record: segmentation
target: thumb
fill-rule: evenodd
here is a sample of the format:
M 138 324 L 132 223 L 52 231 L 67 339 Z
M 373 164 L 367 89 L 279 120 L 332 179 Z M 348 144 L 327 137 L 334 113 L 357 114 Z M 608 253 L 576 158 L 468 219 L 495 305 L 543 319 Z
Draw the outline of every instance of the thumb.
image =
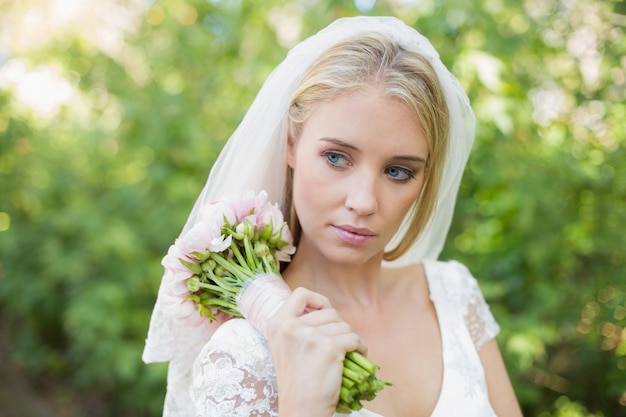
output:
M 281 309 L 285 314 L 293 316 L 300 316 L 312 310 L 321 310 L 329 308 L 332 308 L 330 301 L 325 296 L 302 287 L 299 287 L 294 290 L 292 294 L 287 300 Z

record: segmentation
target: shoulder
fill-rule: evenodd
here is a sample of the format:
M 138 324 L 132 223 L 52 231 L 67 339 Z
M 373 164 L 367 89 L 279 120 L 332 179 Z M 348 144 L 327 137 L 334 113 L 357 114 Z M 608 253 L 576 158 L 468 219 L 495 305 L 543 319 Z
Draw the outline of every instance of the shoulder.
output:
M 454 302 L 464 304 L 475 303 L 477 298 L 483 297 L 477 280 L 465 265 L 455 260 L 447 261 L 439 261 L 429 260 L 424 262 L 424 268 L 426 277 L 431 293 L 431 297 L 436 298 L 444 296 Z
M 427 279 L 433 302 L 440 305 L 444 311 L 453 312 L 455 316 L 462 317 L 465 325 L 477 350 L 481 348 L 486 342 L 492 339 L 499 333 L 500 329 L 485 299 L 476 279 L 465 265 L 456 261 L 428 261 L 424 263 Z
M 425 271 L 428 276 L 436 277 L 443 280 L 452 282 L 475 281 L 475 279 L 467 267 L 463 264 L 455 260 L 444 261 L 438 260 L 425 260 L 423 263 Z
M 422 281 L 425 287 L 427 287 L 432 296 L 441 293 L 445 294 L 446 298 L 455 297 L 475 297 L 476 293 L 481 294 L 478 282 L 468 268 L 463 264 L 454 260 L 447 261 L 433 260 L 424 260 L 423 262 L 412 264 L 399 268 L 390 270 L 394 278 L 396 283 L 417 282 Z

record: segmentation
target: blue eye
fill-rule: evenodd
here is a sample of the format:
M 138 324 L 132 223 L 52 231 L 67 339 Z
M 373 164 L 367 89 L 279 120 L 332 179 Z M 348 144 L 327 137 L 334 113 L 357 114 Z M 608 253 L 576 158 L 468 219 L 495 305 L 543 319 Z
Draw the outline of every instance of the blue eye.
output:
M 335 152 L 326 152 L 325 151 L 324 156 L 331 165 L 336 166 L 343 166 L 347 164 L 346 157 L 343 155 L 339 153 Z
M 414 171 L 406 168 L 395 166 L 393 166 L 386 169 L 386 172 L 393 180 L 401 182 L 407 181 L 410 179 L 415 178 L 415 174 Z

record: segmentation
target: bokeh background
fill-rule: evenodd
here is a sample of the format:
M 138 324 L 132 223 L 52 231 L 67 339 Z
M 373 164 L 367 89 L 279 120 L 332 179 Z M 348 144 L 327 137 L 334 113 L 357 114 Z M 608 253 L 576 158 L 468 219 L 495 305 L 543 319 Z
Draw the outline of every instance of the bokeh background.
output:
M 365 14 L 396 15 L 428 36 L 468 91 L 479 120 L 476 143 L 459 196 L 457 213 L 443 257 L 462 260 L 475 273 L 503 329 L 498 339 L 526 416 L 626 416 L 626 40 L 626 3 L 613 0 L 258 0 L 0 0 L 0 417 L 159 416 L 163 402 L 166 366 L 142 364 L 140 356 L 162 269 L 160 260 L 179 232 L 219 150 L 243 116 L 265 77 L 295 43 L 339 17 Z

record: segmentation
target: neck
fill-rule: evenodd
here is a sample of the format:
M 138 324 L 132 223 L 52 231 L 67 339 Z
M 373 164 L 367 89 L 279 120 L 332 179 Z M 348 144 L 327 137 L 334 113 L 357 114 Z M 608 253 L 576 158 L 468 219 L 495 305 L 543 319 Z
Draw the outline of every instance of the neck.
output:
M 298 250 L 291 263 L 283 273 L 285 280 L 291 288 L 304 287 L 328 297 L 335 308 L 341 308 L 347 306 L 361 306 L 370 308 L 378 305 L 379 299 L 382 255 L 372 258 L 361 264 L 353 264 L 333 262 L 311 252 L 304 241 L 298 245 Z

